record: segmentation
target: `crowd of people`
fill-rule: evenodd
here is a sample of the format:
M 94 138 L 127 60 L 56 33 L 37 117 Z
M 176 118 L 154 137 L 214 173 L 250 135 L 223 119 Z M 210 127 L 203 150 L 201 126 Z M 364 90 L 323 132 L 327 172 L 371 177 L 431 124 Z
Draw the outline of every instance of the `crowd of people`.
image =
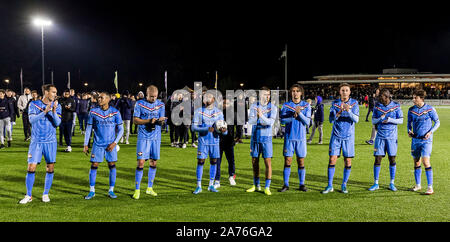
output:
M 306 85 L 307 90 L 308 88 L 308 93 L 306 94 L 308 98 L 313 98 L 317 96 L 320 96 L 328 100 L 333 100 L 339 96 L 338 86 L 331 85 L 325 84 L 316 84 L 312 85 Z M 352 97 L 358 101 L 360 105 L 368 103 L 367 99 L 373 94 L 375 89 L 379 87 L 376 86 L 367 85 L 365 86 L 356 86 L 352 88 Z M 420 87 L 427 93 L 426 98 L 429 99 L 450 99 L 450 89 L 443 89 L 427 87 Z M 391 94 L 393 99 L 412 99 L 415 88 L 409 87 L 403 88 L 392 88 Z

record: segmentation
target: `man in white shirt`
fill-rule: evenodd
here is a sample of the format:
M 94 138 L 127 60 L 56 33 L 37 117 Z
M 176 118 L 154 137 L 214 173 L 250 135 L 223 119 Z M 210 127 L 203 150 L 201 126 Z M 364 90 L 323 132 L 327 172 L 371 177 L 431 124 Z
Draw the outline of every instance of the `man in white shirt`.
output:
M 31 126 L 28 117 L 28 113 L 27 106 L 28 102 L 32 99 L 31 91 L 28 87 L 24 87 L 24 94 L 19 97 L 17 104 L 19 111 L 22 116 L 24 134 L 25 138 L 25 141 L 29 140 L 31 136 Z

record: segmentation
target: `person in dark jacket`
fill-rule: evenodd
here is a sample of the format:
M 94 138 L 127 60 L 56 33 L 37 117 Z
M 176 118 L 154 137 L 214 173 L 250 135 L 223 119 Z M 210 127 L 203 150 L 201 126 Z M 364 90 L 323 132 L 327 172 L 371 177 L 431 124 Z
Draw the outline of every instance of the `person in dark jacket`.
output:
M 90 102 L 87 94 L 85 93 L 83 93 L 83 95 L 81 99 L 79 99 L 79 102 L 77 106 L 78 112 L 77 117 L 78 117 L 80 129 L 82 134 L 84 134 L 86 129 L 89 111 L 89 104 Z
M 132 105 L 131 100 L 129 97 L 129 92 L 125 90 L 122 94 L 121 98 L 117 101 L 116 107 L 119 111 L 121 115 L 125 128 L 124 134 L 125 138 L 125 144 L 129 144 L 130 127 L 132 116 Z M 121 140 L 120 138 L 120 143 L 124 143 L 124 137 L 122 136 Z
M 17 103 L 17 98 L 15 92 L 9 89 L 7 89 L 6 92 L 6 96 L 8 100 L 12 105 L 13 109 L 10 114 L 11 122 L 10 128 L 11 136 L 12 137 L 13 130 L 13 126 L 17 124 L 15 122 L 17 117 L 18 119 L 20 116 L 20 114 Z M 12 141 L 12 138 L 11 139 Z
M 235 166 L 234 147 L 236 143 L 235 138 L 235 121 L 237 116 L 236 111 L 234 108 L 233 101 L 225 99 L 223 101 L 224 113 L 224 119 L 227 123 L 227 131 L 228 131 L 226 135 L 220 134 L 220 157 L 221 158 L 217 159 L 216 174 L 214 186 L 216 189 L 220 187 L 220 172 L 221 162 L 223 158 L 223 153 L 225 153 L 226 158 L 228 162 L 228 175 L 229 175 L 228 179 L 231 186 L 236 185 L 235 178 L 236 177 L 235 172 Z M 228 109 L 233 110 L 234 114 L 234 119 L 227 118 L 226 113 Z
M 59 134 L 60 141 L 60 145 L 62 145 L 62 138 L 64 135 L 64 139 L 66 143 L 67 147 L 64 151 L 67 152 L 71 152 L 72 128 L 74 115 L 73 114 L 75 111 L 75 102 L 70 96 L 70 92 L 69 90 L 65 90 L 62 98 L 60 98 L 59 102 L 62 108 L 62 114 L 60 128 L 60 136 Z
M 314 112 L 312 116 L 314 116 L 314 120 L 312 129 L 311 134 L 307 142 L 309 144 L 311 143 L 315 133 L 316 128 L 318 128 L 319 132 L 319 140 L 318 144 L 322 144 L 323 142 L 323 131 L 324 111 L 324 106 L 322 102 L 322 97 L 320 96 L 315 97 L 316 104 L 314 108 Z
M 0 90 L 0 141 L 1 141 L 0 145 L 0 149 L 5 147 L 4 143 L 5 133 L 6 131 L 6 135 L 8 146 L 9 148 L 11 145 L 12 136 L 11 133 L 11 114 L 14 110 L 13 104 L 6 98 L 6 94 L 5 90 L 1 89 Z

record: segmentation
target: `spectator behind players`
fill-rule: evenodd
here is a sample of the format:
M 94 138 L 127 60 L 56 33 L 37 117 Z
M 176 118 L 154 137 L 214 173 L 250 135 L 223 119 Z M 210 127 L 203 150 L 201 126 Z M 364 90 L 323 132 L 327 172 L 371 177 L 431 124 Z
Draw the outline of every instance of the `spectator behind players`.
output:
M 27 107 L 28 103 L 32 98 L 31 91 L 28 87 L 24 87 L 24 94 L 19 97 L 17 105 L 20 113 L 22 114 L 23 127 L 25 139 L 25 141 L 29 140 L 31 136 L 31 126 L 28 117 L 28 111 Z
M 84 134 L 86 129 L 88 117 L 89 109 L 89 102 L 88 94 L 84 93 L 81 99 L 79 99 L 78 108 L 78 117 L 81 133 Z
M 65 144 L 66 142 L 67 148 L 63 151 L 67 152 L 71 152 L 72 151 L 71 146 L 72 128 L 74 115 L 73 114 L 75 110 L 75 102 L 70 96 L 70 90 L 66 89 L 63 94 L 63 97 L 60 98 L 59 102 L 62 108 L 62 114 L 60 128 L 60 133 L 59 137 L 60 141 L 60 145 L 62 145 L 62 138 L 64 135 Z
M 316 103 L 313 114 L 314 118 L 313 126 L 312 129 L 310 137 L 307 142 L 308 144 L 312 143 L 312 140 L 314 136 L 316 128 L 318 128 L 319 134 L 319 140 L 318 144 L 322 144 L 323 132 L 324 111 L 324 106 L 322 102 L 322 97 L 318 95 L 315 99 Z
M 1 89 L 0 90 L 0 141 L 1 139 L 0 149 L 5 147 L 4 144 L 4 139 L 5 135 L 4 132 L 6 132 L 6 137 L 8 140 L 8 147 L 10 147 L 12 134 L 11 136 L 11 112 L 13 112 L 13 104 L 6 98 L 6 94 L 5 90 Z
M 125 144 L 129 144 L 130 127 L 132 114 L 131 115 L 132 106 L 131 99 L 129 99 L 129 93 L 127 90 L 122 93 L 122 96 L 117 102 L 116 108 L 118 109 L 121 115 L 125 128 Z M 119 142 L 124 143 L 124 138 L 123 135 Z

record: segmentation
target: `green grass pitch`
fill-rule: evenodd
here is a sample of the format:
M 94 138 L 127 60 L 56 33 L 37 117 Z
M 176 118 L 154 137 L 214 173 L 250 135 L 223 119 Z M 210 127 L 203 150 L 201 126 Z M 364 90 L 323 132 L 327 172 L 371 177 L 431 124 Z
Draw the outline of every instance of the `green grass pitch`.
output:
M 144 193 L 147 182 L 148 163 L 145 168 L 141 186 L 141 199 L 132 200 L 136 162 L 136 135 L 131 136 L 130 145 L 122 145 L 118 155 L 116 188 L 117 200 L 107 197 L 109 171 L 105 161 L 100 165 L 97 176 L 96 197 L 91 200 L 83 200 L 89 191 L 88 176 L 90 164 L 89 158 L 82 153 L 82 137 L 77 127 L 72 147 L 73 153 L 60 152 L 66 147 L 58 147 L 57 160 L 53 185 L 50 193 L 51 203 L 43 203 L 41 199 L 45 174 L 45 161 L 38 166 L 33 193 L 34 201 L 23 206 L 17 203 L 25 194 L 25 183 L 27 151 L 29 143 L 24 141 L 20 118 L 14 128 L 12 147 L 0 150 L 0 222 L 23 221 L 101 221 L 170 221 L 234 222 L 263 221 L 273 222 L 282 221 L 354 221 L 358 222 L 375 221 L 450 221 L 450 173 L 448 156 L 450 147 L 450 107 L 436 107 L 442 125 L 435 134 L 431 159 L 434 175 L 434 186 L 435 194 L 430 196 L 422 195 L 424 188 L 421 193 L 408 191 L 414 184 L 413 163 L 410 153 L 410 140 L 406 133 L 406 121 L 407 107 L 403 107 L 405 121 L 399 128 L 396 184 L 398 192 L 388 191 L 389 177 L 387 158 L 383 159 L 380 177 L 380 190 L 373 192 L 366 190 L 373 184 L 373 146 L 364 143 L 370 137 L 371 123 L 364 121 L 367 109 L 361 106 L 360 111 L 360 121 L 356 126 L 356 155 L 352 163 L 352 170 L 348 186 L 349 194 L 339 193 L 344 168 L 342 157 L 338 160 L 334 182 L 335 192 L 328 194 L 319 193 L 327 184 L 328 142 L 330 137 L 331 125 L 325 121 L 324 130 L 324 145 L 317 145 L 317 135 L 309 147 L 305 162 L 306 170 L 306 184 L 309 190 L 305 193 L 296 190 L 298 185 L 297 164 L 293 163 L 290 183 L 291 189 L 283 194 L 276 191 L 283 185 L 282 172 L 283 168 L 282 139 L 274 139 L 273 175 L 271 188 L 273 196 L 267 196 L 262 193 L 248 193 L 244 191 L 252 185 L 252 173 L 248 139 L 235 147 L 237 185 L 233 187 L 229 185 L 226 172 L 228 165 L 225 159 L 222 164 L 222 185 L 219 193 L 211 193 L 206 190 L 209 174 L 209 163 L 206 163 L 203 178 L 203 192 L 198 195 L 191 194 L 196 185 L 196 149 L 191 147 L 184 149 L 170 147 L 168 134 L 163 134 L 160 159 L 153 189 L 159 194 L 156 198 Z M 264 166 L 261 162 L 261 180 L 264 185 Z M 422 172 L 422 184 L 426 189 L 426 175 Z M 327 107 L 325 113 L 327 121 Z

